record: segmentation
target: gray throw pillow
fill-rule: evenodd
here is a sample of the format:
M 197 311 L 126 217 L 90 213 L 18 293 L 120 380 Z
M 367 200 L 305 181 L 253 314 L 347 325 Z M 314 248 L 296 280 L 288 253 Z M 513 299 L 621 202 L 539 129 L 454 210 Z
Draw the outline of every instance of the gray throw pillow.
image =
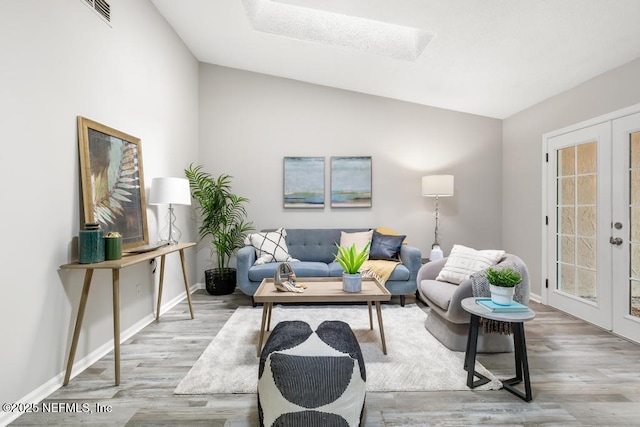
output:
M 399 261 L 399 255 L 402 243 L 406 237 L 405 235 L 387 235 L 379 233 L 374 230 L 371 243 L 369 257 L 370 260 L 380 260 Z

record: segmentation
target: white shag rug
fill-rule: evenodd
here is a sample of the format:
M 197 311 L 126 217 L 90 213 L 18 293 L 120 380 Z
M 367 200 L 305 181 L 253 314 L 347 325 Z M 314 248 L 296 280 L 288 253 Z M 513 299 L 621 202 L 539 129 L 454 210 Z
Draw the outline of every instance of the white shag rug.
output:
M 400 306 L 394 305 L 382 305 L 382 314 L 388 355 L 383 355 L 375 308 L 373 310 L 374 330 L 369 329 L 369 319 L 366 305 L 358 306 L 275 306 L 272 313 L 271 329 L 282 320 L 301 320 L 309 323 L 314 330 L 323 320 L 340 320 L 349 324 L 354 332 L 362 349 L 366 370 L 367 392 L 392 391 L 436 391 L 469 390 L 466 384 L 467 372 L 463 369 L 464 353 L 451 351 L 444 346 L 425 329 L 424 325 L 427 314 L 415 305 Z M 246 307 L 238 308 L 210 344 L 175 390 L 174 394 L 257 393 L 259 359 L 256 355 L 262 312 L 262 306 L 254 308 Z M 475 370 L 492 380 L 488 383 L 475 390 L 489 390 L 500 389 L 503 385 L 477 361 Z M 269 337 L 266 332 L 264 342 Z

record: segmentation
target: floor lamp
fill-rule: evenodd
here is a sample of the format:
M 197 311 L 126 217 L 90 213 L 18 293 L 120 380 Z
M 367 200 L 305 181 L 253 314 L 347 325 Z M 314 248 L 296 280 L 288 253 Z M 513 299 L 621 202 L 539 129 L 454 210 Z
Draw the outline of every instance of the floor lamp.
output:
M 422 197 L 435 197 L 435 210 L 434 214 L 435 220 L 435 230 L 434 232 L 435 240 L 433 244 L 429 259 L 432 261 L 444 257 L 438 241 L 439 205 L 439 197 L 444 197 L 453 196 L 454 192 L 454 175 L 431 175 L 422 177 Z
M 159 236 L 161 241 L 166 241 L 171 245 L 177 244 L 181 236 L 181 232 L 178 228 L 175 223 L 176 218 L 174 212 L 173 205 L 179 204 L 182 205 L 191 205 L 191 197 L 188 179 L 182 178 L 164 177 L 166 178 L 154 178 L 152 181 L 149 204 L 156 205 L 169 204 L 169 209 L 167 215 L 167 224 L 160 231 Z

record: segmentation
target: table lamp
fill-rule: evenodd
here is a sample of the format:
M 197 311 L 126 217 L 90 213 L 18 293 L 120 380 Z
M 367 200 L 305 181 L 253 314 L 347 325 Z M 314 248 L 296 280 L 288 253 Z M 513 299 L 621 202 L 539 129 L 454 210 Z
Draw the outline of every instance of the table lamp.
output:
M 191 205 L 191 195 L 188 180 L 184 178 L 164 177 L 153 179 L 150 193 L 149 204 L 156 205 L 169 204 L 169 209 L 167 215 L 167 225 L 161 229 L 159 235 L 161 241 L 166 241 L 172 245 L 177 244 L 181 236 L 181 232 L 175 224 L 175 217 L 173 205 Z
M 435 197 L 435 210 L 434 214 L 435 220 L 435 230 L 434 232 L 435 238 L 429 258 L 431 261 L 443 258 L 443 253 L 440 247 L 438 240 L 439 204 L 439 197 L 444 197 L 453 196 L 454 192 L 454 175 L 431 175 L 422 177 L 422 197 Z

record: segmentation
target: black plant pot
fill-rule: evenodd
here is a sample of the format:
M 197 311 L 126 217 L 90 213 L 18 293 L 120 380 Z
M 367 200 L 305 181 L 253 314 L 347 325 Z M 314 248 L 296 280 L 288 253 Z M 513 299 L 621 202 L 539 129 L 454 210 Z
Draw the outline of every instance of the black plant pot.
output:
M 205 271 L 205 280 L 207 292 L 212 295 L 226 295 L 234 292 L 236 285 L 236 268 L 216 268 Z

